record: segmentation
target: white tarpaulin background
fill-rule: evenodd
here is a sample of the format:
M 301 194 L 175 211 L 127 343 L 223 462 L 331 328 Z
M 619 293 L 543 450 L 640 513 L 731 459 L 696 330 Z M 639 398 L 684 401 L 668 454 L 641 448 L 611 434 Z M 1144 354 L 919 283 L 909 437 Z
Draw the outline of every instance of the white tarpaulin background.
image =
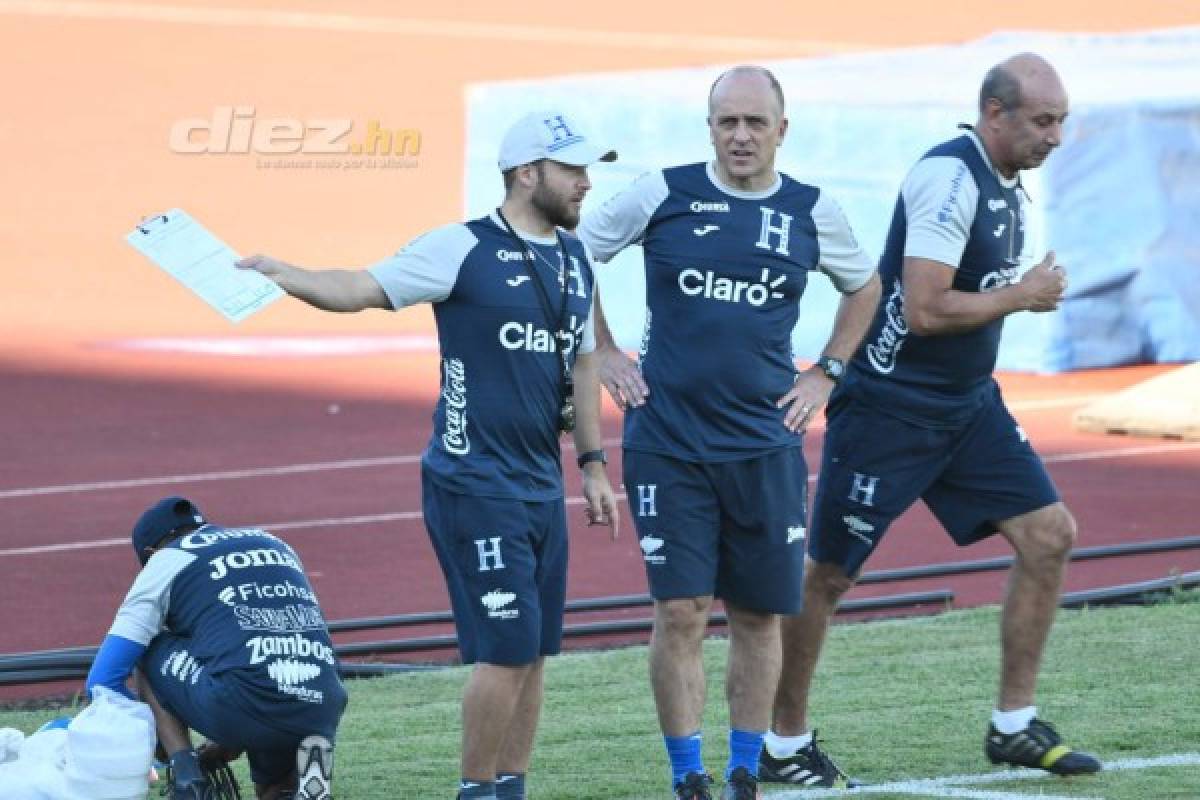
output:
M 1057 314 L 1016 314 L 1007 321 L 999 367 L 1044 372 L 1147 361 L 1200 360 L 1200 27 L 1120 36 L 1003 33 L 965 44 L 768 63 L 784 87 L 791 126 L 776 163 L 793 178 L 822 187 L 840 201 L 867 252 L 878 257 L 900 183 L 915 160 L 934 144 L 956 135 L 955 123 L 975 121 L 978 86 L 988 67 L 1019 51 L 1034 50 L 1051 60 L 1062 75 L 1072 102 L 1063 144 L 1042 169 L 1026 174 L 1023 181 L 1034 201 L 1028 220 L 1026 266 L 1053 248 L 1071 276 L 1068 298 Z M 559 79 L 476 85 L 468 91 L 467 216 L 480 216 L 496 204 L 503 191 L 495 162 L 499 139 L 514 119 L 532 108 L 556 107 L 571 112 L 620 151 L 620 161 L 592 168 L 593 187 L 585 211 L 646 170 L 712 158 L 705 121 L 707 89 L 721 67 L 563 77 Z M 620 343 L 635 348 L 642 328 L 644 288 L 639 248 L 632 248 L 599 271 L 606 311 Z M 819 275 L 810 283 L 794 338 L 796 356 L 812 359 L 827 338 L 838 296 Z

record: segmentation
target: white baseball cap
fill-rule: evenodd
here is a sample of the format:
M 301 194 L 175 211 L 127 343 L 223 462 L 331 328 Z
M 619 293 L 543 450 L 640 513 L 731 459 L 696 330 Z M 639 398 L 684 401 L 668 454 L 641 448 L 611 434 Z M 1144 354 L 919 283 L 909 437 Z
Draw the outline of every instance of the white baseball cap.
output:
M 500 170 L 504 171 L 540 160 L 547 159 L 574 166 L 586 166 L 598 161 L 610 162 L 616 160 L 617 153 L 596 143 L 585 135 L 583 128 L 567 115 L 555 110 L 528 113 L 512 125 L 506 133 L 500 146 L 498 162 Z

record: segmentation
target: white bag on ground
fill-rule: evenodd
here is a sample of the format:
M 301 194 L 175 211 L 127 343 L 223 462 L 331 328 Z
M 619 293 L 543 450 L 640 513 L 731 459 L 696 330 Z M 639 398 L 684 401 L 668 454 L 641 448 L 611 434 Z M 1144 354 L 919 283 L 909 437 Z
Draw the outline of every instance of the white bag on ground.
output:
M 76 716 L 68 726 L 65 773 L 69 790 L 81 796 L 97 800 L 124 800 L 135 797 L 144 797 L 149 790 L 149 777 L 156 741 L 156 730 L 151 709 L 146 705 L 101 687 L 93 687 L 93 702 Z
M 2 728 L 0 731 L 0 765 L 15 760 L 20 756 L 21 745 L 25 737 L 21 731 L 13 728 Z
M 101 687 L 94 687 L 93 702 L 73 719 L 67 727 L 40 731 L 20 742 L 20 755 L 17 760 L 0 764 L 0 796 L 5 800 L 144 800 L 149 792 L 149 779 L 156 739 L 156 732 L 152 714 L 148 706 Z

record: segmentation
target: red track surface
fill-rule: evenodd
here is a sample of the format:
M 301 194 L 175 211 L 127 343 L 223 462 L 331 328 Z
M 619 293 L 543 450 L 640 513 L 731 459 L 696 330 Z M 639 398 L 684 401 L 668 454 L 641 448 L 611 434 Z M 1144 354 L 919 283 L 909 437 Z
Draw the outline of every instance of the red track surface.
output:
M 0 467 L 0 605 L 18 610 L 0 632 L 0 653 L 97 643 L 137 568 L 125 538 L 135 515 L 164 493 L 187 492 L 215 521 L 273 526 L 299 550 L 331 619 L 446 609 L 447 598 L 420 520 L 417 456 L 426 440 L 437 362 L 430 354 L 276 360 L 150 355 L 97 348 L 85 354 L 94 373 L 80 375 L 16 365 L 0 366 L 5 392 L 0 405 L 0 431 L 9 456 Z M 1137 382 L 1164 368 L 1146 367 L 1056 377 L 1006 376 L 1007 396 L 1080 521 L 1080 547 L 1200 533 L 1189 512 L 1200 473 L 1200 444 L 1073 433 L 1067 420 L 1080 400 Z M 569 596 L 576 598 L 644 592 L 641 558 L 629 519 L 617 544 L 580 524 L 575 512 Z M 960 552 L 920 507 L 898 522 L 868 567 L 876 570 L 1006 553 L 999 539 Z M 1200 551 L 1073 564 L 1067 589 L 1098 587 L 1200 569 Z M 960 606 L 995 602 L 1002 596 L 1003 572 L 866 587 L 854 597 L 949 587 Z M 822 432 L 816 430 L 806 450 L 815 465 Z M 358 634 L 357 639 L 415 635 L 410 631 Z M 610 438 L 619 436 L 615 415 L 605 425 Z M 382 466 L 345 463 L 388 458 Z M 348 519 L 385 514 L 380 522 Z

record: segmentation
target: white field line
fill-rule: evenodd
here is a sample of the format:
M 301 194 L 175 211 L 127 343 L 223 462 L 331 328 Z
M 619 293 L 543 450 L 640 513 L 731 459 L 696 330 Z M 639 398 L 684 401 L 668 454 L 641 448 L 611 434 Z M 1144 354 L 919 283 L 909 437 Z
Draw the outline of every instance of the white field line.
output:
M 257 525 L 252 525 L 274 532 L 301 530 L 326 527 L 336 527 L 404 521 L 419 520 L 423 518 L 422 511 L 402 511 L 379 514 L 307 520 Z M 28 555 L 37 555 L 121 546 L 130 546 L 130 539 L 126 537 L 5 549 L 0 549 L 0 558 L 4 557 Z M 585 500 L 581 497 L 568 497 L 565 501 L 567 505 L 582 505 Z M 625 493 L 616 493 L 617 500 L 627 499 Z
M 657 51 L 753 53 L 806 56 L 865 51 L 874 47 L 861 43 L 776 38 L 746 37 L 628 31 L 610 31 L 539 25 L 339 14 L 225 7 L 207 8 L 122 2 L 57 2 L 53 0 L 0 0 L 0 13 L 44 17 L 220 26 L 307 30 L 361 34 L 383 34 L 418 37 L 557 44 Z
M 152 486 L 165 486 L 206 482 L 271 477 L 352 469 L 393 466 L 420 463 L 420 453 L 382 457 L 296 464 L 234 470 L 125 479 L 0 490 L 0 500 L 101 491 L 119 490 Z M 1051 455 L 1042 458 L 1046 464 L 1066 463 L 1196 450 L 1200 448 L 1200 442 L 1167 442 L 1159 444 Z M 606 439 L 603 443 L 606 447 L 620 445 L 620 439 Z M 810 476 L 810 482 L 817 478 Z
M 1046 794 L 1041 790 L 1053 787 L 1061 779 L 1038 770 L 1005 770 L 993 772 L 894 782 L 867 786 L 852 790 L 824 789 L 787 790 L 779 792 L 768 791 L 765 796 L 771 800 L 819 800 L 823 798 L 857 797 L 870 794 L 899 794 L 930 798 L 970 798 L 977 800 L 1104 800 L 1093 796 L 1072 795 L 1068 796 Z M 1200 765 L 1200 752 L 1191 752 L 1144 758 L 1134 758 L 1104 762 L 1104 772 L 1112 772 Z M 987 791 L 962 788 L 992 783 L 1041 780 L 1033 795 L 1008 791 Z
M 80 483 L 0 490 L 0 500 L 51 495 L 114 490 L 204 482 L 280 476 L 308 473 L 414 464 L 421 462 L 421 453 L 391 456 L 306 463 L 234 470 Z M 601 442 L 606 447 L 620 444 L 620 439 L 608 439 Z M 563 450 L 571 450 L 569 444 Z

